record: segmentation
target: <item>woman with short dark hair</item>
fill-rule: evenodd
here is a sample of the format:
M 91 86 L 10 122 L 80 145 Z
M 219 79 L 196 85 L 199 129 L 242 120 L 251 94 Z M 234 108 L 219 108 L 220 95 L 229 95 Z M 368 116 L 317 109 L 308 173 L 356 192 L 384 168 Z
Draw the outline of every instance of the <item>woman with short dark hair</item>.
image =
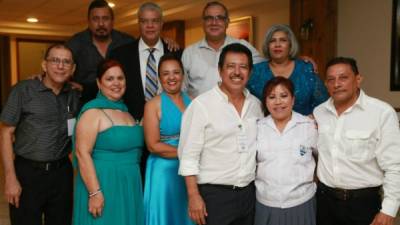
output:
M 316 185 L 313 181 L 315 166 L 315 162 L 312 154 L 316 147 L 317 133 L 315 121 L 292 110 L 295 100 L 294 95 L 295 91 L 292 83 L 289 79 L 282 77 L 276 77 L 269 80 L 263 91 L 263 104 L 266 117 L 258 121 L 257 148 L 257 169 L 255 182 L 257 203 L 256 208 L 255 225 L 316 225 L 316 201 L 314 196 L 316 191 Z

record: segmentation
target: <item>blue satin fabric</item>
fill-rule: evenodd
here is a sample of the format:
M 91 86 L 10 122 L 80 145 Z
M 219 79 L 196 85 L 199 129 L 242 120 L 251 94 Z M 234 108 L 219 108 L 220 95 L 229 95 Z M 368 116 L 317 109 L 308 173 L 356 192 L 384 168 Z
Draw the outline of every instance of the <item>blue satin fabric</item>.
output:
M 147 162 L 144 197 L 145 225 L 194 225 L 188 215 L 188 210 L 187 193 L 184 178 L 178 175 L 179 162 L 177 158 L 170 159 L 164 158 L 154 154 L 149 155 Z M 182 114 L 166 93 L 161 93 L 161 112 L 160 131 L 161 141 L 167 144 L 177 147 L 179 140 L 180 127 Z M 182 93 L 183 99 L 186 106 L 190 103 L 190 98 L 184 93 Z

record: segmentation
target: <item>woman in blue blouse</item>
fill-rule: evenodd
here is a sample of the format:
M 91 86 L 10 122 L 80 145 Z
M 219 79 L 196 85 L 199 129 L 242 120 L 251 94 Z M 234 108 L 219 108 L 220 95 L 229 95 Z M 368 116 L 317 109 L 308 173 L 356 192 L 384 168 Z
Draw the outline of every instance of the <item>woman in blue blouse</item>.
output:
M 295 87 L 295 101 L 293 110 L 304 115 L 308 115 L 312 114 L 314 108 L 329 98 L 329 96 L 323 83 L 319 77 L 314 71 L 312 64 L 296 58 L 299 50 L 299 45 L 292 30 L 286 25 L 282 25 L 278 24 L 271 27 L 266 34 L 263 46 L 263 52 L 268 61 L 259 63 L 254 65 L 251 77 L 247 85 L 248 90 L 261 100 L 262 98 L 262 91 L 266 83 L 273 77 L 280 76 L 290 79 L 293 83 Z

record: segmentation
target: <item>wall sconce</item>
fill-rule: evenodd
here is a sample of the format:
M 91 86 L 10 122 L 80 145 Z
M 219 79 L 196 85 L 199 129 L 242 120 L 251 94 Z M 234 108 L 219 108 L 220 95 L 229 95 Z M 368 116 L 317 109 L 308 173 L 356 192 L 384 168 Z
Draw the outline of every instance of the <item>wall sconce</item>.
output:
M 310 19 L 312 18 L 308 19 L 301 25 L 300 32 L 300 38 L 303 40 L 309 40 L 310 36 L 310 33 L 311 31 L 314 27 L 314 23 L 312 19 Z

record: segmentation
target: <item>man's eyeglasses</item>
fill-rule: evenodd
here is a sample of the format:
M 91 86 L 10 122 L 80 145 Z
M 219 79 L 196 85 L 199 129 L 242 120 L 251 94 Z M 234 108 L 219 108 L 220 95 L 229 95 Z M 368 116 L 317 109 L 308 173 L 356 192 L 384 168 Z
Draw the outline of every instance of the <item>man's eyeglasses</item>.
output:
M 214 16 L 206 15 L 208 16 L 204 16 L 203 19 L 204 21 L 208 23 L 211 22 L 215 21 L 218 22 L 225 22 L 227 19 L 227 17 L 223 15 L 218 15 Z
M 51 58 L 49 58 L 45 60 L 51 64 L 51 65 L 56 66 L 60 65 L 61 63 L 64 67 L 68 68 L 70 67 L 75 63 L 72 60 L 68 59 L 62 59 L 54 57 Z

